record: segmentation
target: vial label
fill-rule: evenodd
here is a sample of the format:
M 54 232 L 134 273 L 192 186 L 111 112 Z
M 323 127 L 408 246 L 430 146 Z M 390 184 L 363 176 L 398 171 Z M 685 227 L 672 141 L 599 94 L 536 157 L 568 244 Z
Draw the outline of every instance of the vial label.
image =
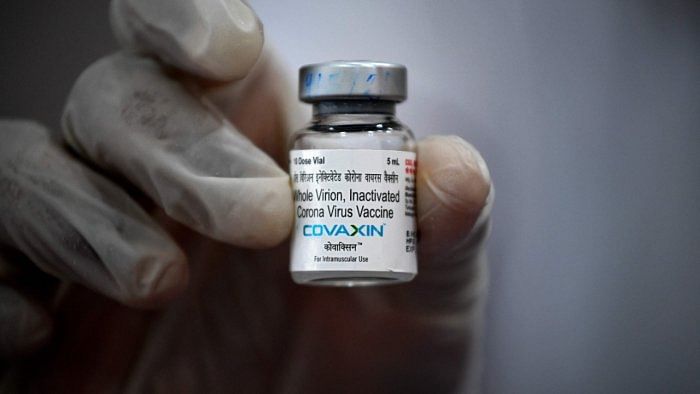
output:
M 291 271 L 382 271 L 416 273 L 415 179 L 416 161 L 414 152 L 385 150 L 347 149 L 315 149 L 311 150 L 291 150 L 290 155 L 290 173 L 293 188 L 295 223 L 292 239 Z

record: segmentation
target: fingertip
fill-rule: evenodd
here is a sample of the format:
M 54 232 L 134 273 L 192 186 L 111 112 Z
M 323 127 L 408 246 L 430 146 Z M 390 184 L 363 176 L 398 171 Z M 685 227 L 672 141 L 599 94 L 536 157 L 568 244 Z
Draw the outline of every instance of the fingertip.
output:
M 189 281 L 189 269 L 184 255 L 179 251 L 169 258 L 162 256 L 144 257 L 141 262 L 135 264 L 133 286 L 121 296 L 121 302 L 129 306 L 144 309 L 156 308 L 164 305 L 173 300 L 186 289 Z
M 189 280 L 189 270 L 187 264 L 182 260 L 175 263 L 173 263 L 165 269 L 163 271 L 158 278 L 152 288 L 151 297 L 152 302 L 159 303 L 169 301 L 181 293 L 187 287 Z
M 241 185 L 237 188 L 236 206 L 231 213 L 230 221 L 222 223 L 225 241 L 239 246 L 258 249 L 273 247 L 284 241 L 288 237 L 291 230 L 293 220 L 292 211 L 292 197 L 288 177 L 280 177 L 260 178 L 241 180 L 241 183 L 249 183 L 245 186 Z
M 427 205 L 432 206 L 437 203 L 449 209 L 457 211 L 471 211 L 475 206 L 479 208 L 483 206 L 490 189 L 490 174 L 484 160 L 478 151 L 470 144 L 458 136 L 433 136 L 421 141 L 418 146 L 419 163 L 417 181 L 429 186 L 427 189 L 434 199 L 424 200 Z
M 417 180 L 429 194 L 423 198 L 423 211 L 426 212 L 437 206 L 459 212 L 472 212 L 475 208 L 479 210 L 484 204 L 490 188 L 490 175 L 483 159 L 480 154 L 471 144 L 456 136 L 434 136 L 421 141 L 418 147 L 419 163 Z
M 254 11 L 244 2 L 236 0 L 222 1 L 161 0 L 148 1 L 116 0 L 112 3 L 110 14 L 113 29 L 118 40 L 127 48 L 156 55 L 164 62 L 203 78 L 220 81 L 236 80 L 245 76 L 256 61 L 261 51 L 264 39 L 262 25 Z
M 491 188 L 490 175 L 483 159 L 476 149 L 470 144 L 457 136 L 434 136 L 421 141 L 418 146 L 418 157 L 419 163 L 417 171 L 418 209 L 418 219 L 422 240 L 422 250 L 440 249 L 468 236 L 486 204 Z
M 275 246 L 287 239 L 291 231 L 293 220 L 292 194 L 288 184 L 288 179 L 284 178 L 275 182 L 284 184 L 278 186 L 265 204 L 261 206 L 258 214 L 261 219 L 259 226 L 255 232 L 257 235 L 250 247 L 259 248 L 267 248 Z

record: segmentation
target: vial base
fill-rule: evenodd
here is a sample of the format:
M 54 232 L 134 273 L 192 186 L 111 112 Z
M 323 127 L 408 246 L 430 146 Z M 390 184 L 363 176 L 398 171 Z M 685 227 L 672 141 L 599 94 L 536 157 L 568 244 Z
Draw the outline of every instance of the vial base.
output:
M 361 287 L 404 283 L 411 281 L 416 274 L 409 272 L 375 271 L 335 271 L 326 270 L 322 271 L 292 271 L 291 274 L 294 281 L 299 284 L 319 286 L 350 287 Z

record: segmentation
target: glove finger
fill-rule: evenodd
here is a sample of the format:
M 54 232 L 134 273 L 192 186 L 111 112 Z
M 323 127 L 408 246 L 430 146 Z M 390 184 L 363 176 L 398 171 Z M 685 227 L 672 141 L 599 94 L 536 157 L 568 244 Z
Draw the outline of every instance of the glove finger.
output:
M 489 172 L 482 157 L 474 147 L 459 137 L 453 136 L 436 136 L 427 138 L 419 142 L 418 147 L 419 164 L 416 181 L 418 199 L 417 204 L 418 223 L 420 234 L 420 248 L 421 258 L 427 259 L 428 268 L 432 265 L 448 265 L 452 259 L 464 260 L 464 255 L 471 249 L 473 237 L 486 224 L 492 198 Z M 478 224 L 481 228 L 474 228 Z
M 151 60 L 117 53 L 99 61 L 87 69 L 78 80 L 69 97 L 63 120 L 64 137 L 80 154 L 109 171 L 118 172 L 150 196 L 170 217 L 212 238 L 244 247 L 267 247 L 277 244 L 287 237 L 292 225 L 292 202 L 288 176 L 266 155 L 245 138 L 208 103 L 195 98 L 179 83 L 164 76 L 158 64 Z
M 493 196 L 488 169 L 477 150 L 458 136 L 440 136 L 428 138 L 418 143 L 418 165 L 416 181 L 419 240 L 419 273 L 405 294 L 410 305 L 436 313 L 445 312 L 444 316 L 454 316 L 471 311 L 485 289 L 487 273 L 483 248 L 489 227 L 489 217 Z
M 454 136 L 434 136 L 418 142 L 416 184 L 419 239 L 418 252 L 418 274 L 413 281 L 405 286 L 369 289 L 365 293 L 357 292 L 365 310 L 388 315 L 393 312 L 404 318 L 420 319 L 422 315 L 434 330 L 440 326 L 464 329 L 466 322 L 479 318 L 478 306 L 486 284 L 486 261 L 483 247 L 489 228 L 489 218 L 493 195 L 488 169 L 477 150 L 461 138 Z
M 0 219 L 0 242 L 20 251 L 42 270 L 63 279 L 80 283 L 119 301 L 134 306 L 153 306 L 173 297 L 186 286 L 188 272 L 184 255 L 174 243 L 126 193 L 114 184 L 78 162 L 52 142 L 46 129 L 35 123 L 15 121 L 0 122 L 3 143 L 0 147 L 0 208 L 4 213 Z
M 0 359 L 7 359 L 28 354 L 36 350 L 48 340 L 52 331 L 52 320 L 47 311 L 37 304 L 33 302 L 11 287 L 0 284 Z
M 112 0 L 110 15 L 114 33 L 120 43 L 126 48 L 140 52 L 154 55 L 164 62 L 177 68 L 203 78 L 218 81 L 229 81 L 239 79 L 246 75 L 257 59 L 263 45 L 263 30 L 262 25 L 254 12 L 245 2 L 237 0 Z

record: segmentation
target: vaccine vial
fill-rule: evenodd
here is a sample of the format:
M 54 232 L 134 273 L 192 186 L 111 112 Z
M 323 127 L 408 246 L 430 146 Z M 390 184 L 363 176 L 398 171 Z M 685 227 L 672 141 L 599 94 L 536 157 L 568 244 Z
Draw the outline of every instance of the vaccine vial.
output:
M 292 138 L 289 164 L 293 190 L 295 222 L 292 237 L 290 270 L 294 281 L 301 284 L 335 286 L 363 286 L 408 282 L 417 274 L 416 257 L 415 182 L 416 164 L 416 143 L 411 131 L 395 117 L 395 106 L 406 99 L 406 68 L 398 64 L 367 61 L 334 61 L 301 67 L 299 77 L 299 98 L 313 105 L 313 118 L 305 128 L 296 132 Z

